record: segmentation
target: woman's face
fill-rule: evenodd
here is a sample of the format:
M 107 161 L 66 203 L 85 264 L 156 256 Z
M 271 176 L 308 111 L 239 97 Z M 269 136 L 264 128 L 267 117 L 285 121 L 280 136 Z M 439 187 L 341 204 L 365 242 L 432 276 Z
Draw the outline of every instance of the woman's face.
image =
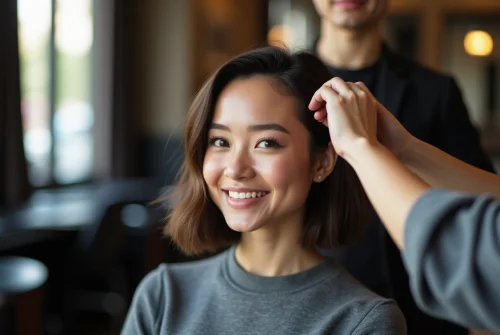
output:
M 283 96 L 270 83 L 270 77 L 260 75 L 245 79 L 234 80 L 225 88 L 217 101 L 212 122 L 209 131 L 209 143 L 203 163 L 203 173 L 211 198 L 222 212 L 229 227 L 238 232 L 249 232 L 295 221 L 300 224 L 303 219 L 305 204 L 311 184 L 317 177 L 317 164 L 310 161 L 309 138 L 307 130 L 297 117 L 297 100 L 292 96 Z

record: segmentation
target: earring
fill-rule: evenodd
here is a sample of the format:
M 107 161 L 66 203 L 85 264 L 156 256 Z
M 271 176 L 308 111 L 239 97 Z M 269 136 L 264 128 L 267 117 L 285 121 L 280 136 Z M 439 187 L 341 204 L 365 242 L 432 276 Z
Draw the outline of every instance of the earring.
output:
M 322 178 L 321 174 L 320 176 L 319 174 L 317 177 L 318 180 L 321 180 Z

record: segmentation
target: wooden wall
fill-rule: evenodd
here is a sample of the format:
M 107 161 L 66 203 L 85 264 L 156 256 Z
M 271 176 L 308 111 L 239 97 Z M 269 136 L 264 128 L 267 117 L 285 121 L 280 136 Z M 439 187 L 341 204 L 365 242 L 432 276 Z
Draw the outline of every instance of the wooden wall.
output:
M 217 67 L 230 58 L 252 48 L 260 46 L 265 42 L 267 30 L 267 0 L 193 0 L 192 12 L 192 37 L 193 67 L 193 91 L 198 90 L 202 84 Z

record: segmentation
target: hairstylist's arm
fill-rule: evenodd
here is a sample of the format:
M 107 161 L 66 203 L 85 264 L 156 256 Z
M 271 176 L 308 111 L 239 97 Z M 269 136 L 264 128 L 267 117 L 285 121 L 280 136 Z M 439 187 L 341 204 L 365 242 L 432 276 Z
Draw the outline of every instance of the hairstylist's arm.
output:
M 393 115 L 381 105 L 377 103 L 378 119 L 377 117 L 378 138 L 382 144 L 388 148 L 409 168 L 427 183 L 433 187 L 440 188 L 444 188 L 457 191 L 462 191 L 475 194 L 489 193 L 500 200 L 500 176 L 477 168 L 462 161 L 457 159 L 433 146 L 422 141 L 410 135 Z

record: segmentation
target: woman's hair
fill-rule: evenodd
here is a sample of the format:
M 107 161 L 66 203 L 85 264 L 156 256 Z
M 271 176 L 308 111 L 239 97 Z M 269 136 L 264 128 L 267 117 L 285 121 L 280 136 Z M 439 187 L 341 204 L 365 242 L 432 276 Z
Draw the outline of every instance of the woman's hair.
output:
M 319 150 L 327 148 L 330 140 L 328 129 L 313 118 L 313 112 L 308 109 L 308 105 L 315 91 L 331 78 L 328 69 L 318 58 L 307 52 L 292 53 L 276 47 L 264 47 L 241 54 L 222 65 L 208 80 L 195 97 L 188 112 L 185 126 L 184 141 L 185 160 L 180 172 L 180 177 L 174 189 L 175 204 L 168 215 L 164 233 L 172 239 L 184 253 L 192 255 L 215 252 L 239 241 L 241 233 L 234 231 L 228 227 L 221 212 L 211 199 L 203 175 L 203 163 L 208 144 L 208 132 L 217 100 L 226 86 L 233 80 L 248 78 L 255 75 L 268 75 L 280 93 L 296 97 L 299 106 L 295 112 L 309 133 L 311 153 L 311 159 Z M 338 157 L 333 171 L 322 183 L 313 183 L 306 201 L 306 211 L 301 241 L 302 245 L 307 248 L 331 248 L 351 243 L 365 231 L 371 211 L 368 200 L 354 171 L 342 158 Z

